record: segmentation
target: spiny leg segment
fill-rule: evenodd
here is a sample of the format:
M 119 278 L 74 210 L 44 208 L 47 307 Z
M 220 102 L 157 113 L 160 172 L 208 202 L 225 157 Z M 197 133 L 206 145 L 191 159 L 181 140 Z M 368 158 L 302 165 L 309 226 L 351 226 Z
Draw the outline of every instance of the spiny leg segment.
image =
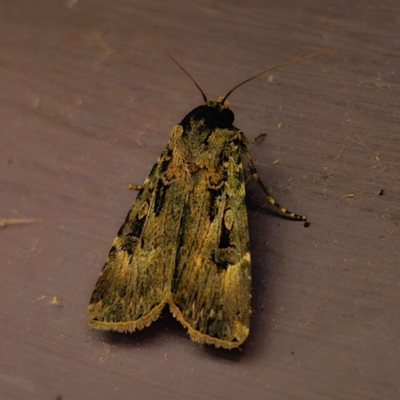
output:
M 246 137 L 245 139 L 247 144 L 254 144 L 262 141 L 267 135 L 266 133 L 262 133 L 253 139 L 250 139 Z
M 243 143 L 242 148 L 242 153 L 246 159 L 249 169 L 251 175 L 258 183 L 265 194 L 269 203 L 278 209 L 279 212 L 284 216 L 289 219 L 297 221 L 307 221 L 307 216 L 299 215 L 288 210 L 284 207 L 279 204 L 276 201 L 269 192 L 259 177 L 255 165 L 247 148 Z

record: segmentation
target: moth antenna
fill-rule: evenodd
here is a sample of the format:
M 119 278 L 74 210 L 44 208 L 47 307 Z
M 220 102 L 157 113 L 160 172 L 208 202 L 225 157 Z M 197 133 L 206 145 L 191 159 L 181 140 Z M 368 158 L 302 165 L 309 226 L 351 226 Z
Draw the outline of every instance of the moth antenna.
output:
M 177 60 L 173 58 L 170 54 L 166 52 L 166 55 L 182 70 L 192 81 L 201 93 L 206 104 L 208 100 L 206 96 L 202 89 L 200 87 L 192 76 L 179 64 Z
M 332 49 L 325 49 L 290 61 L 286 62 L 270 67 L 251 77 L 246 79 L 234 87 L 226 94 L 221 103 L 222 105 L 232 93 L 241 86 L 250 81 L 260 76 L 261 75 L 278 68 L 297 63 L 313 57 L 322 54 L 334 51 L 336 49 L 334 48 Z

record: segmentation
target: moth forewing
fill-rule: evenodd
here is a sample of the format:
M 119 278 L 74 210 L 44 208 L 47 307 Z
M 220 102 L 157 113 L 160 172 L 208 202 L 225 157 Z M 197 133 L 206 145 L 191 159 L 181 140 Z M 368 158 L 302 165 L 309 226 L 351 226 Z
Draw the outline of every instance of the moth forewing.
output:
M 172 280 L 174 256 L 165 251 L 164 243 L 165 239 L 162 228 L 170 221 L 180 217 L 175 215 L 168 215 L 168 210 L 160 205 L 160 198 L 167 202 L 176 200 L 165 194 L 165 186 L 160 177 L 160 171 L 165 169 L 169 162 L 168 157 L 167 149 L 161 156 L 146 180 L 135 201 L 116 237 L 94 290 L 88 308 L 90 325 L 97 329 L 124 331 L 133 331 L 149 325 L 158 317 L 163 307 L 169 300 Z
M 248 337 L 251 311 L 251 280 L 248 227 L 242 161 L 236 141 L 241 140 L 240 132 L 235 128 L 227 129 L 216 128 L 206 134 L 222 160 L 220 167 L 214 169 L 212 159 L 205 169 L 191 176 L 193 188 L 182 216 L 182 228 L 172 289 L 170 307 L 173 314 L 188 330 L 190 337 L 197 342 L 212 344 L 218 347 L 232 348 L 240 345 Z

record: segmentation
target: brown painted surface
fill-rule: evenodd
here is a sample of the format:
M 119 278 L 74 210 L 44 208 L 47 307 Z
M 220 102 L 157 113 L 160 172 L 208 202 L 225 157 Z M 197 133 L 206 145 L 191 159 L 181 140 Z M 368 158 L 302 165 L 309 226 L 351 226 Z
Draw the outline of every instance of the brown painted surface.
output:
M 399 36 L 400 22 L 398 1 L 279 1 L 217 2 L 141 1 L 62 1 L 2 2 L 0 17 L 0 163 L 1 219 L 34 219 L 39 221 L 0 227 L 0 327 L 0 399 L 6 399 L 99 399 L 392 399 L 400 397 L 399 249 L 400 245 Z M 134 334 L 111 334 L 91 331 L 86 320 L 86 306 L 112 240 L 137 194 L 126 190 L 127 182 L 141 184 L 167 142 L 172 125 L 203 100 L 191 81 L 162 53 L 165 48 L 187 68 L 211 99 L 224 94 L 239 81 L 269 66 L 327 47 L 337 47 L 335 52 L 272 72 L 272 84 L 267 75 L 247 84 L 230 97 L 237 124 L 250 138 L 266 131 L 266 140 L 250 148 L 262 178 L 279 202 L 295 212 L 307 214 L 312 226 L 282 220 L 266 212 L 261 191 L 253 183 L 249 184 L 249 209 L 254 281 L 254 311 L 250 337 L 241 351 L 218 350 L 191 342 L 180 325 L 167 312 L 149 328 Z

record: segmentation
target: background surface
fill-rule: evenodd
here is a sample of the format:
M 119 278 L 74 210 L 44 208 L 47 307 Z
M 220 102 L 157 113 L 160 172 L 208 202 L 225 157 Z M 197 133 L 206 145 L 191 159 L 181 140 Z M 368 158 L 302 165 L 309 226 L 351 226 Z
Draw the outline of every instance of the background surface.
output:
M 399 104 L 400 10 L 398 1 L 292 1 L 268 2 L 260 0 L 241 1 L 39 1 L 3 1 L 0 7 L 0 191 L 1 195 L 0 264 L 0 399 L 7 399 L 100 399 L 393 399 L 400 395 L 399 250 L 399 183 L 400 177 Z M 229 98 L 237 125 L 251 138 L 266 131 L 266 140 L 250 147 L 261 177 L 278 201 L 294 212 L 306 214 L 312 226 L 283 220 L 267 212 L 264 196 L 253 182 L 248 185 L 254 285 L 251 335 L 241 350 L 218 350 L 191 342 L 181 326 L 167 312 L 149 328 L 135 334 L 115 334 L 91 331 L 86 321 L 86 307 L 111 243 L 137 194 L 126 189 L 128 183 L 141 184 L 167 143 L 171 128 L 203 100 L 189 79 L 164 55 L 167 50 L 192 74 L 210 98 L 218 98 L 242 80 L 270 66 L 325 48 L 337 48 L 334 52 L 277 70 L 245 85 Z

